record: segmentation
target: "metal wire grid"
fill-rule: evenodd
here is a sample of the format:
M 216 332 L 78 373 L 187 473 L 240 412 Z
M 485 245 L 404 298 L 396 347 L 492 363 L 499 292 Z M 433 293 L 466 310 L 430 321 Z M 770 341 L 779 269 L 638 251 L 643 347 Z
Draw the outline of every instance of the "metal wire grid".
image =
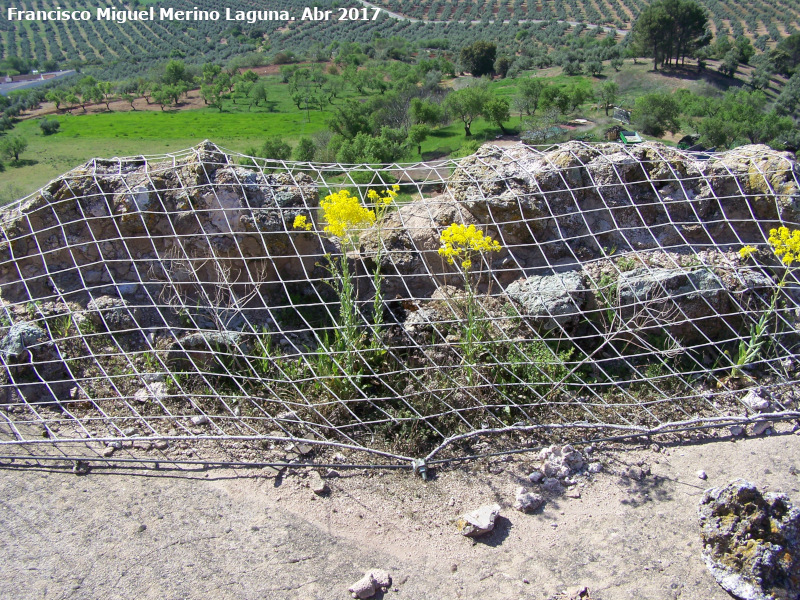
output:
M 644 434 L 702 426 L 749 422 L 761 418 L 792 418 L 797 365 L 798 282 L 794 269 L 786 270 L 766 243 L 770 228 L 793 227 L 799 187 L 794 163 L 765 147 L 749 147 L 717 155 L 698 156 L 653 144 L 633 148 L 612 144 L 573 143 L 549 148 L 489 148 L 465 159 L 414 165 L 342 165 L 275 161 L 233 154 L 208 143 L 171 155 L 92 161 L 4 211 L 2 223 L 3 365 L 2 445 L 64 444 L 90 439 L 110 443 L 136 438 L 172 440 L 244 440 L 301 441 L 338 450 L 363 451 L 377 461 L 407 461 L 416 456 L 472 454 L 469 442 L 493 434 L 506 444 L 527 445 L 537 432 L 554 430 L 586 437 L 619 433 Z M 397 180 L 402 189 L 383 219 L 347 248 L 326 232 L 319 199 L 345 188 L 371 207 L 370 190 L 383 192 Z M 453 222 L 476 225 L 504 247 L 498 255 L 482 254 L 467 280 L 437 255 L 440 231 Z M 357 338 L 342 341 L 341 257 L 344 250 L 354 287 Z M 759 247 L 758 261 L 737 255 L 746 244 Z M 300 214 L 314 225 L 310 232 L 292 227 Z M 749 390 L 770 407 L 755 409 Z M 509 292 L 532 286 L 527 298 Z

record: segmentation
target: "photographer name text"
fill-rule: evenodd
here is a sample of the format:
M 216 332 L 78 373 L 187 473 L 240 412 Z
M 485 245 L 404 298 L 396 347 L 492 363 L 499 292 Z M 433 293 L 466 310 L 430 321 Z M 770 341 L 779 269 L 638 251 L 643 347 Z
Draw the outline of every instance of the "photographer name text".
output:
M 322 10 L 316 7 L 304 7 L 300 13 L 295 15 L 285 10 L 262 10 L 244 11 L 227 8 L 219 10 L 201 10 L 196 7 L 191 10 L 179 10 L 174 8 L 154 7 L 144 10 L 120 10 L 109 7 L 97 8 L 93 10 L 67 10 L 57 7 L 53 10 L 26 10 L 12 7 L 6 9 L 6 18 L 10 21 L 85 21 L 94 20 L 115 22 L 121 24 L 134 21 L 238 21 L 252 24 L 265 21 L 363 21 L 376 20 L 382 10 L 376 7 L 338 8 L 334 10 Z

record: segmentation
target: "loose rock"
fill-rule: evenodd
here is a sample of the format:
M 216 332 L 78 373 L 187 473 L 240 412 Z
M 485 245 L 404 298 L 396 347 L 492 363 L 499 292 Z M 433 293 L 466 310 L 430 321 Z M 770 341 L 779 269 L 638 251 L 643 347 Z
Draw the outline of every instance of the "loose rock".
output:
M 460 517 L 456 524 L 461 534 L 468 537 L 477 537 L 491 532 L 494 528 L 496 520 L 501 510 L 499 504 L 491 504 L 479 508 Z
M 750 409 L 757 412 L 769 412 L 771 406 L 770 401 L 762 396 L 756 390 L 750 390 L 741 401 Z
M 555 478 L 545 478 L 542 482 L 542 489 L 553 494 L 559 494 L 563 492 L 564 488 L 561 484 L 559 480 Z
M 598 462 L 594 462 L 589 464 L 587 468 L 587 472 L 594 474 L 599 473 L 603 470 L 603 466 L 602 463 Z
M 570 445 L 566 445 L 562 446 L 554 445 L 540 451 L 539 456 L 543 463 L 541 470 L 544 477 L 564 479 L 581 470 L 584 465 L 583 457 L 580 452 L 575 449 Z
M 743 427 L 739 425 L 734 425 L 729 427 L 729 431 L 731 435 L 735 437 L 743 435 L 745 431 L 744 427 Z
M 309 474 L 309 488 L 316 494 L 320 496 L 323 495 L 329 491 L 328 485 L 322 478 L 320 474 L 316 471 L 312 470 Z
M 533 471 L 528 477 L 529 480 L 533 483 L 537 483 L 541 482 L 544 478 L 544 474 L 540 471 Z
M 626 472 L 627 478 L 633 479 L 637 481 L 641 481 L 645 477 L 645 473 L 643 469 L 639 467 L 634 465 L 629 467 Z
M 388 572 L 383 570 L 373 570 L 368 572 L 358 581 L 349 588 L 353 598 L 362 599 L 372 598 L 379 590 L 386 591 L 391 584 L 391 578 Z
M 527 492 L 524 487 L 519 487 L 516 491 L 516 496 L 513 508 L 519 511 L 528 513 L 536 510 L 544 504 L 544 499 L 539 495 L 531 492 Z
M 773 493 L 761 494 L 755 485 L 738 478 L 726 486 L 707 490 L 702 497 L 699 508 L 703 559 L 717 582 L 728 592 L 741 600 L 774 600 L 800 597 L 800 510 L 792 506 L 787 496 Z
M 134 399 L 140 402 L 145 403 L 149 401 L 159 403 L 168 397 L 168 392 L 166 384 L 162 382 L 154 382 L 146 385 L 146 387 L 139 389 L 134 395 Z
M 697 477 L 702 480 L 706 480 L 707 479 L 707 475 L 705 471 L 701 470 L 700 469 L 697 473 Z
M 754 435 L 761 435 L 768 432 L 773 427 L 773 423 L 770 421 L 763 420 L 755 423 L 753 431 Z
M 191 418 L 191 420 L 192 424 L 197 425 L 204 425 L 210 423 L 209 418 L 205 415 L 198 415 Z

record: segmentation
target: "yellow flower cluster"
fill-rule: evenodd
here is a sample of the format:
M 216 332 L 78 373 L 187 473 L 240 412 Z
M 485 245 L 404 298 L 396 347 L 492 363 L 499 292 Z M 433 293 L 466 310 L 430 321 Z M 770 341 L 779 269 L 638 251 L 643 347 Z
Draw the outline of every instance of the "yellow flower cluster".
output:
M 482 253 L 501 250 L 502 246 L 496 241 L 485 235 L 473 225 L 467 226 L 453 223 L 444 230 L 440 236 L 441 245 L 438 252 L 451 265 L 457 259 L 461 261 L 461 266 L 465 271 L 470 269 L 472 265 L 472 254 L 477 253 Z
M 800 260 L 800 230 L 795 230 L 791 231 L 786 227 L 781 227 L 778 229 L 771 229 L 768 240 L 773 249 L 775 254 L 780 258 L 785 265 L 790 265 L 796 261 Z
M 396 184 L 390 189 L 386 189 L 382 194 L 371 188 L 367 194 L 368 199 L 372 201 L 374 204 L 387 206 L 391 204 L 394 199 L 398 194 L 400 186 Z
M 755 247 L 748 245 L 740 249 L 739 252 L 741 259 L 745 259 L 749 257 L 757 251 Z
M 326 223 L 324 230 L 328 233 L 339 238 L 349 238 L 356 232 L 366 228 L 375 223 L 376 217 L 375 212 L 362 206 L 357 197 L 353 196 L 347 189 L 329 195 L 320 203 Z
M 294 220 L 293 224 L 293 228 L 298 229 L 309 231 L 312 227 L 311 223 L 309 223 L 307 217 L 303 215 L 297 215 Z

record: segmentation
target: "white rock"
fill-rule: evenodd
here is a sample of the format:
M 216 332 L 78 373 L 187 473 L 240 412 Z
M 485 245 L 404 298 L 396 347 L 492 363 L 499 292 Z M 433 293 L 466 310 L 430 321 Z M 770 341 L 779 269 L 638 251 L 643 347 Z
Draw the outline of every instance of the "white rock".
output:
M 698 471 L 697 472 L 697 477 L 702 480 L 706 480 L 707 479 L 707 475 L 705 471 L 704 470 L 700 470 Z
M 752 410 L 758 412 L 768 412 L 770 409 L 770 402 L 754 390 L 750 390 L 741 401 Z
M 210 423 L 209 418 L 205 415 L 198 415 L 191 418 L 191 420 L 192 424 L 197 425 L 204 425 Z
M 589 473 L 593 473 L 594 474 L 599 473 L 603 470 L 603 466 L 602 463 L 598 462 L 593 462 L 588 465 L 587 470 Z
M 391 585 L 392 580 L 390 575 L 387 571 L 380 569 L 373 569 L 365 574 L 364 577 L 351 586 L 348 591 L 350 591 L 353 598 L 362 599 L 366 599 L 373 596 L 379 591 L 386 592 Z
M 165 383 L 161 382 L 156 382 L 152 383 L 148 383 L 145 388 L 139 389 L 134 395 L 134 399 L 143 403 L 150 401 L 159 403 L 166 399 L 168 395 L 167 387 Z
M 374 569 L 370 572 L 377 586 L 385 592 L 391 586 L 392 580 L 390 575 L 387 571 L 380 569 Z
M 375 595 L 378 589 L 374 578 L 370 572 L 363 577 L 349 588 L 353 598 L 360 599 L 366 599 Z
M 732 436 L 736 437 L 741 435 L 744 434 L 745 430 L 743 426 L 737 425 L 733 425 L 729 427 L 729 431 Z
M 761 435 L 768 432 L 773 426 L 773 422 L 766 420 L 762 420 L 755 423 L 753 431 L 754 435 Z
M 540 471 L 533 471 L 528 477 L 529 480 L 533 483 L 537 483 L 541 482 L 544 478 L 544 474 Z
M 462 535 L 470 537 L 476 537 L 488 533 L 494 529 L 495 521 L 501 510 L 499 504 L 492 504 L 483 506 L 471 512 L 462 515 L 458 521 L 457 525 Z
M 561 493 L 564 489 L 558 479 L 554 478 L 545 478 L 542 483 L 542 487 L 545 491 L 553 493 Z
M 309 474 L 309 487 L 315 494 L 319 495 L 323 495 L 329 491 L 329 489 L 326 483 L 318 472 L 313 469 Z
M 532 512 L 539 508 L 544 503 L 544 499 L 539 495 L 531 492 L 527 492 L 523 486 L 516 489 L 516 495 L 515 502 L 513 506 L 514 509 L 523 512 Z

